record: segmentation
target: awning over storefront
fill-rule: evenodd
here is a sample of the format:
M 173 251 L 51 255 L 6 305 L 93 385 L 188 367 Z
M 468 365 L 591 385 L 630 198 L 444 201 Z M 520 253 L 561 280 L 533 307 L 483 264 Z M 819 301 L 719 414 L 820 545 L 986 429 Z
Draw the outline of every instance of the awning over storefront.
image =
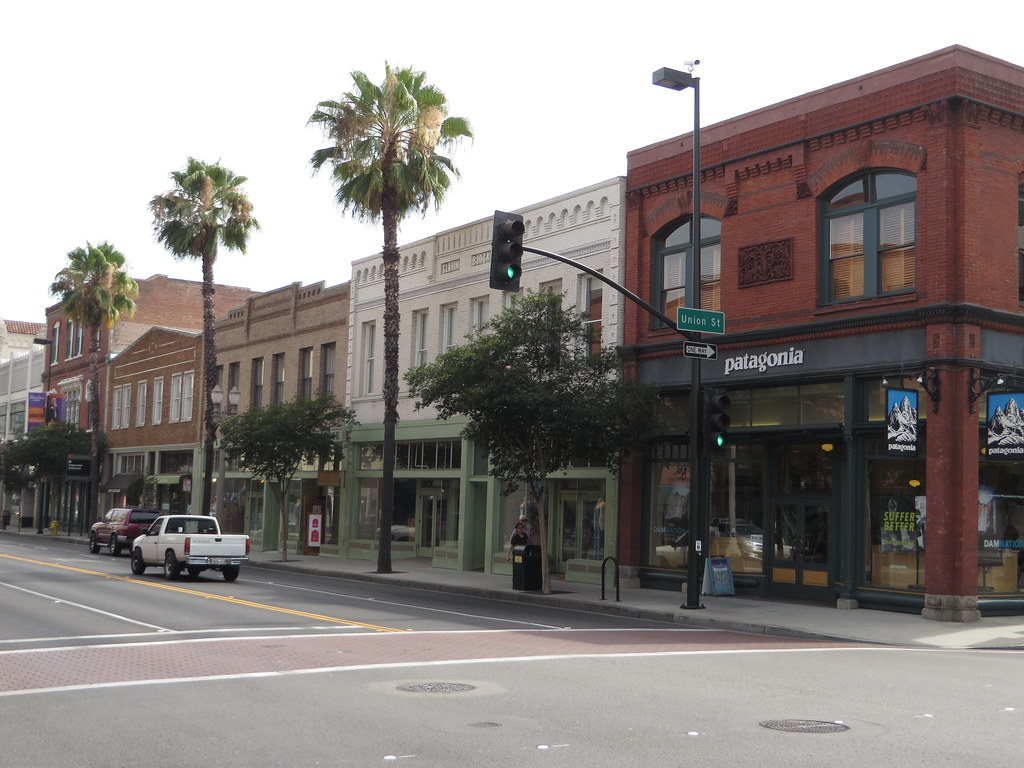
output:
M 100 487 L 100 492 L 115 493 L 126 493 L 130 487 L 140 479 L 143 475 L 131 473 L 123 473 L 116 475 Z

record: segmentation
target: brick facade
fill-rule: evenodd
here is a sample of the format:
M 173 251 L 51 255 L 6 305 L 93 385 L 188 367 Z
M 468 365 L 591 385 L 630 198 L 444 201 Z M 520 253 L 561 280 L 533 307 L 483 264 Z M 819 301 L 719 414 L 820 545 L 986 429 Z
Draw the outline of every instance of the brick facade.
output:
M 1022 322 L 1018 254 L 1018 189 L 1024 178 L 1024 69 L 956 46 L 701 129 L 701 212 L 721 222 L 721 309 L 726 315 L 726 335 L 703 340 L 719 342 L 719 360 L 701 365 L 705 382 L 744 388 L 819 380 L 845 381 L 859 399 L 864 388 L 888 375 L 911 381 L 933 368 L 940 386 L 938 411 L 922 390 L 919 410 L 927 410 L 927 603 L 961 606 L 941 617 L 971 617 L 979 591 L 977 496 L 979 486 L 978 415 L 969 412 L 969 379 L 985 371 L 1013 372 L 1021 363 Z M 823 226 L 823 201 L 843 182 L 879 169 L 906 172 L 916 180 L 916 279 L 911 289 L 844 302 L 828 298 L 827 232 Z M 692 215 L 692 136 L 682 136 L 628 153 L 627 288 L 658 300 L 655 252 L 659 233 Z M 678 333 L 656 325 L 639 309 L 627 307 L 624 343 L 640 348 L 641 375 L 672 389 L 687 388 L 687 367 L 671 363 L 678 354 Z M 811 350 L 855 350 L 837 364 L 773 372 L 740 381 L 721 365 L 726 357 L 793 347 Z M 832 592 L 849 598 L 863 582 L 858 576 L 864 542 L 832 542 L 832 556 L 859 564 L 829 571 Z M 852 484 L 864 482 L 862 448 L 851 428 L 859 406 L 851 403 L 836 433 L 845 440 Z M 624 473 L 624 491 L 631 499 L 631 540 L 644 538 L 643 492 L 629 485 L 643 480 L 635 466 Z M 841 508 L 830 536 L 837 537 L 841 517 L 862 515 L 866 500 L 837 481 L 834 502 Z M 638 567 L 646 565 L 639 547 L 622 555 Z M 765 573 L 758 588 L 771 591 L 771 573 Z

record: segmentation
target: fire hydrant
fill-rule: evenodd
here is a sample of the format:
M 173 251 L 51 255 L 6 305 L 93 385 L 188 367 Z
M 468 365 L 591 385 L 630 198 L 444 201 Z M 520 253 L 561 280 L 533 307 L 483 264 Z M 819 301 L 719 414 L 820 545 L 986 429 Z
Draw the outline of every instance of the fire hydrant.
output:
M 52 520 L 49 525 L 50 532 L 52 536 L 57 536 L 59 529 L 59 524 L 58 520 Z

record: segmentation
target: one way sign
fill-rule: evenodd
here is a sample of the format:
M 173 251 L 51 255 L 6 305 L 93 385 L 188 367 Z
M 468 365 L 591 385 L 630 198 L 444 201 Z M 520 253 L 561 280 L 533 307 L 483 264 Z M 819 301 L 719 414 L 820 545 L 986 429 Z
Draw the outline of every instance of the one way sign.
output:
M 718 350 L 717 345 L 705 343 L 696 343 L 684 342 L 684 357 L 706 359 L 710 360 L 717 359 Z

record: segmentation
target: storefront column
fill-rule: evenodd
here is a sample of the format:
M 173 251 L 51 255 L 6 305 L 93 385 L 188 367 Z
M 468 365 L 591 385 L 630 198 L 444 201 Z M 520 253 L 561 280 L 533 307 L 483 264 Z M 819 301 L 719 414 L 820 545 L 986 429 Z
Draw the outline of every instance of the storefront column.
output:
M 925 596 L 924 618 L 940 621 L 967 622 L 979 620 L 978 599 L 977 519 L 978 497 L 978 415 L 970 413 L 968 398 L 968 368 L 958 367 L 938 369 L 939 392 L 938 413 L 931 398 L 922 398 L 921 409 L 928 408 L 927 429 L 927 498 Z

